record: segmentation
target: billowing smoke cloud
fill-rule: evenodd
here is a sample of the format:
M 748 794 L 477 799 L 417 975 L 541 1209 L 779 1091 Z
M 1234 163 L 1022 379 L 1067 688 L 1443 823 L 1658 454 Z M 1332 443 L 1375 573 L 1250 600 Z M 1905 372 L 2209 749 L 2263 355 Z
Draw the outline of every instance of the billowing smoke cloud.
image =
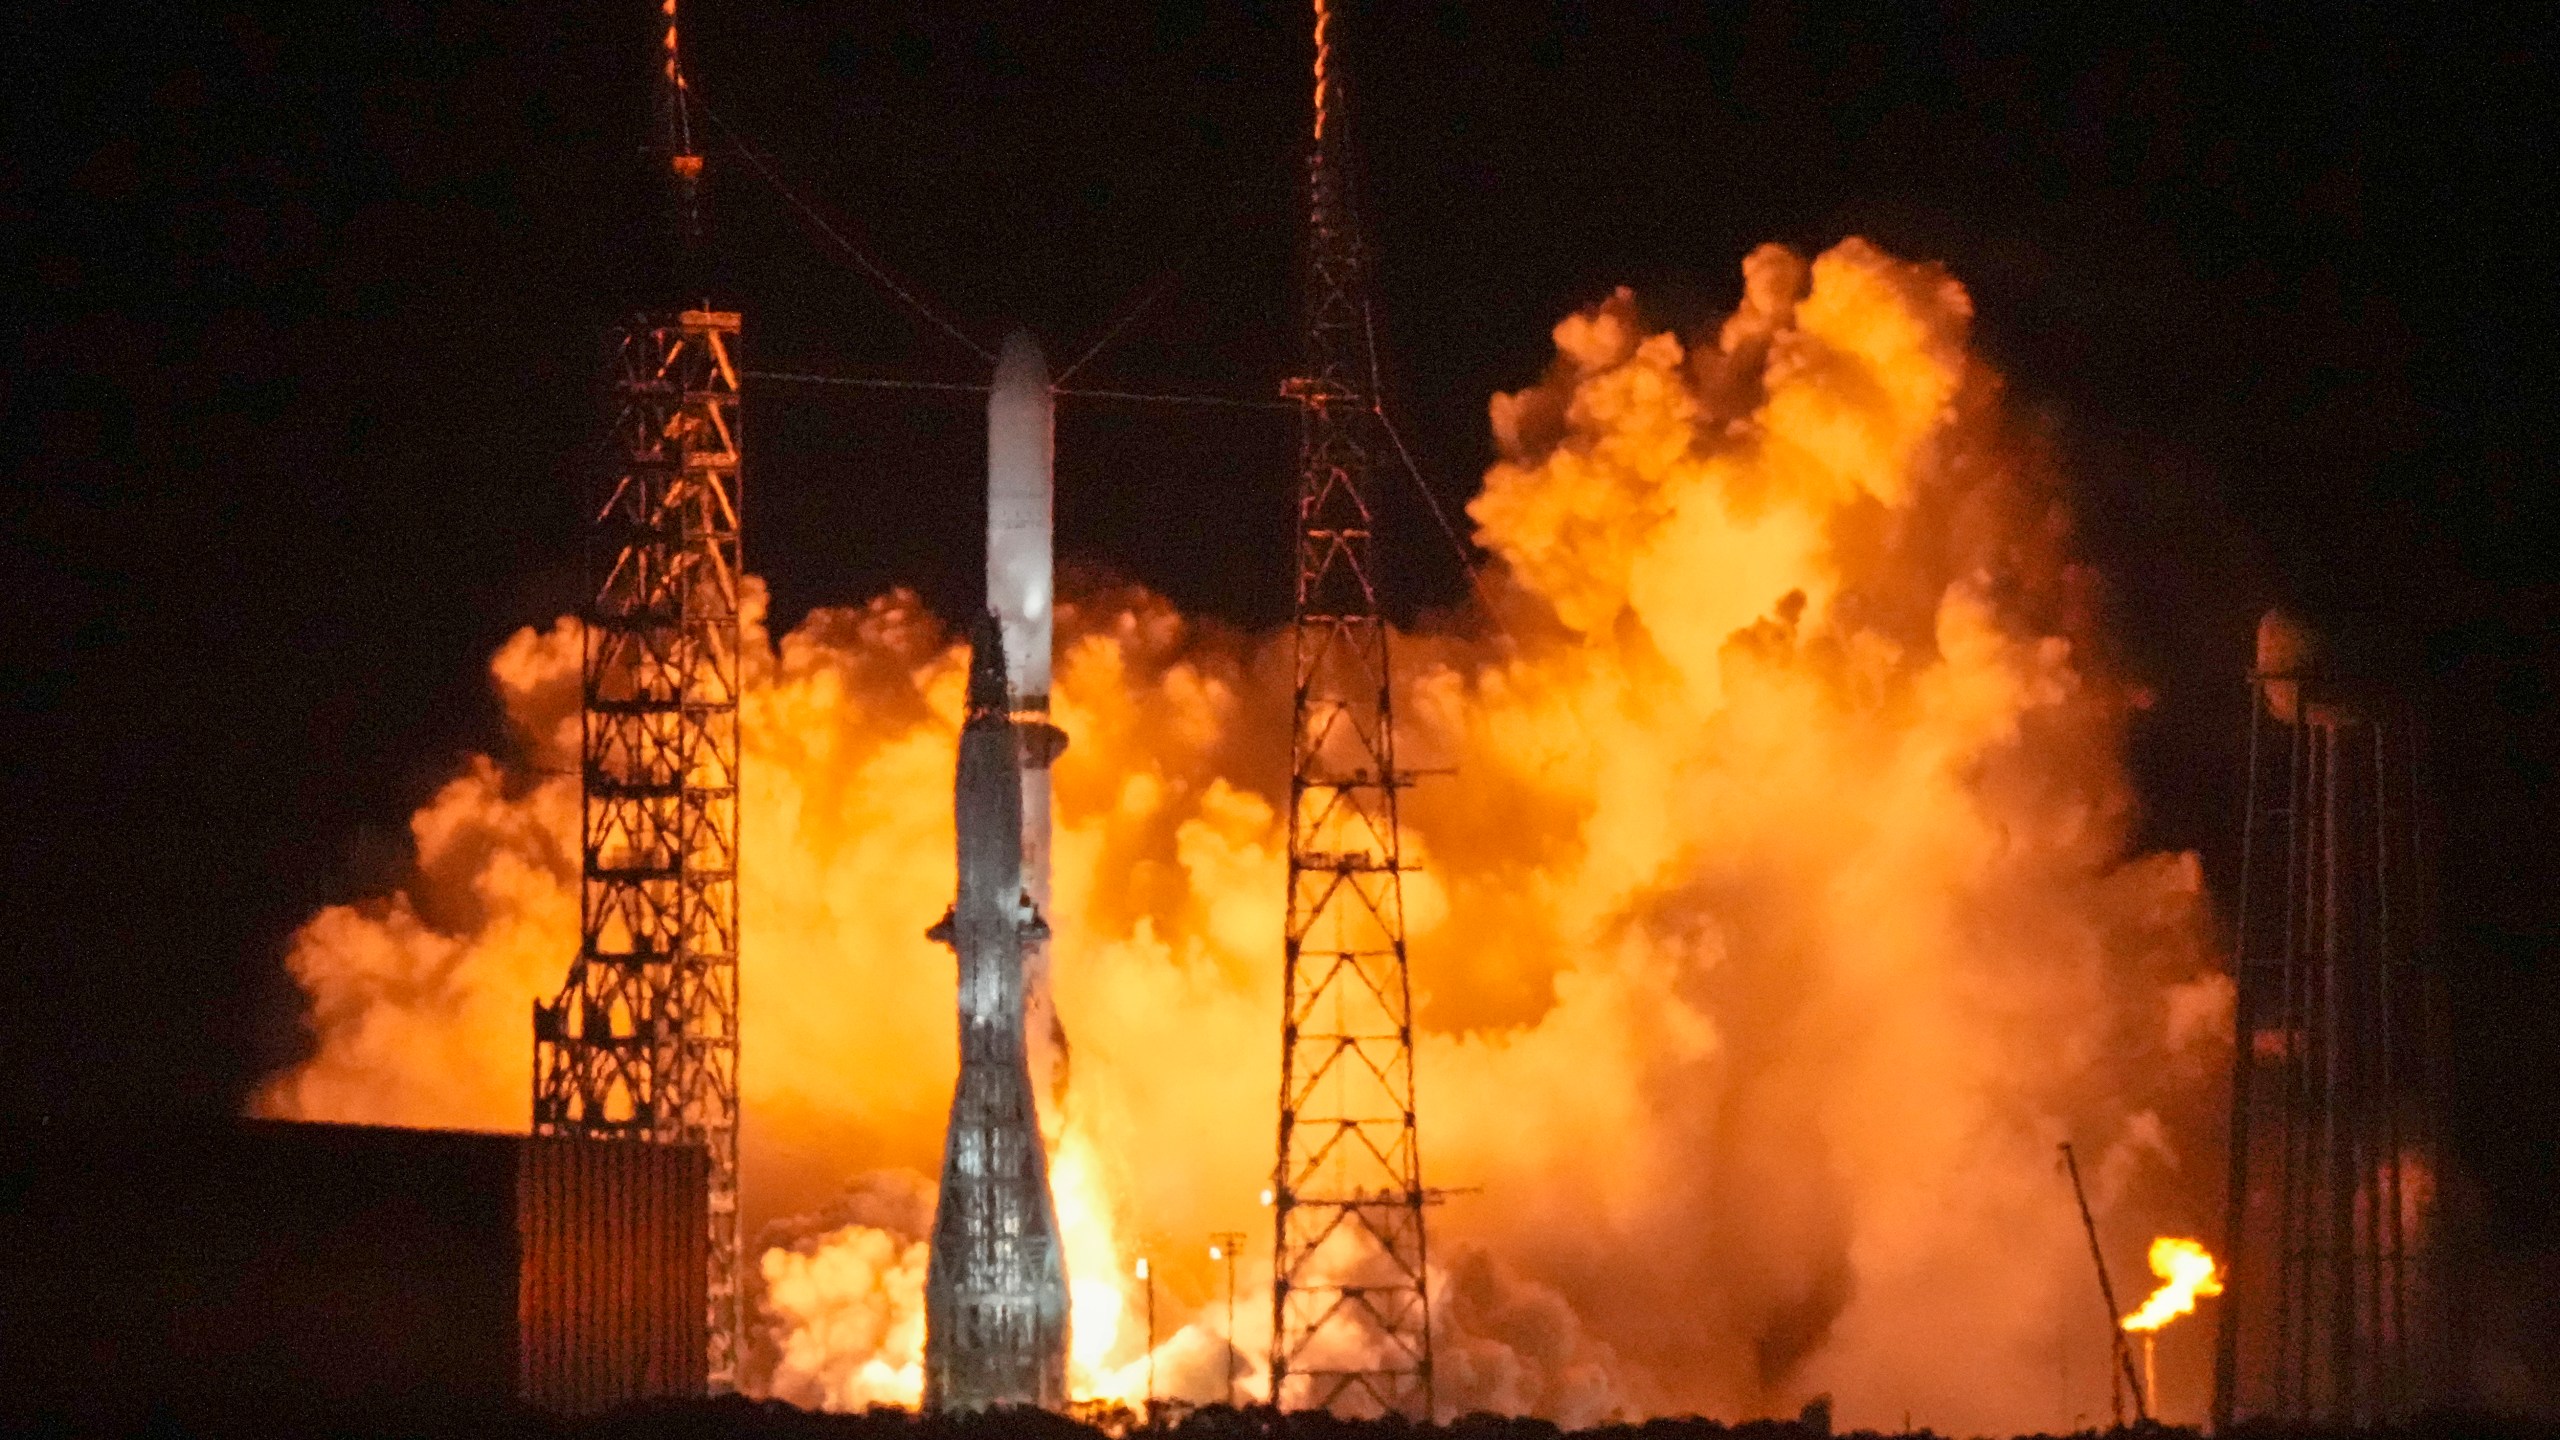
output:
M 2103 1336 L 2055 1142 L 2078 1140 L 2128 1256 L 2156 1229 L 2203 1229 L 2213 1182 L 2197 1155 L 2228 1041 L 2194 858 L 2133 855 L 2121 729 L 2138 696 L 2112 678 L 2052 475 L 2004 425 L 1998 381 L 1968 354 L 1969 298 L 1951 277 L 1850 240 L 1811 262 L 1774 246 L 1750 256 L 1740 308 L 1711 334 L 1651 333 L 1626 293 L 1559 324 L 1550 374 L 1491 405 L 1501 458 L 1472 507 L 1498 613 L 1402 639 L 1398 704 L 1408 760 L 1456 771 L 1408 797 L 1424 1151 L 1430 1180 L 1455 1192 L 1432 1213 L 1443 1407 L 1531 1411 L 1578 1423 L 1617 1413 L 1781 1414 L 1829 1392 L 1844 1423 L 2031 1430 L 2103 1408 Z M 1239 637 L 1134 590 L 1087 594 L 1060 615 L 1056 998 L 1076 1052 L 1058 1179 L 1084 1392 L 1132 1397 L 1144 1383 L 1135 1257 L 1160 1276 L 1162 1389 L 1209 1399 L 1224 1385 L 1224 1279 L 1202 1237 L 1239 1228 L 1267 1247 L 1283 871 L 1287 637 Z M 955 1063 L 949 957 L 921 937 L 951 892 L 948 790 L 962 674 L 951 635 L 903 594 L 752 636 L 744 822 L 746 1187 L 752 1221 L 773 1222 L 759 1267 L 776 1391 L 812 1403 L 895 1398 L 911 1354 L 922 1203 L 843 1210 L 848 1185 L 885 1195 L 933 1173 Z M 415 817 L 419 871 L 402 893 L 322 912 L 298 937 L 290 963 L 312 998 L 319 1051 L 263 1098 L 279 1114 L 505 1127 L 526 1123 L 528 1001 L 556 987 L 575 943 L 574 625 L 514 638 L 492 666 L 529 758 L 520 771 L 477 761 Z M 1242 1272 L 1236 1338 L 1257 1380 L 1268 1324 L 1267 1250 Z M 2202 1406 L 2173 1346 L 2162 1353 L 2172 1411 Z M 2084 1335 L 2075 1392 L 2056 1393 L 2065 1335 Z

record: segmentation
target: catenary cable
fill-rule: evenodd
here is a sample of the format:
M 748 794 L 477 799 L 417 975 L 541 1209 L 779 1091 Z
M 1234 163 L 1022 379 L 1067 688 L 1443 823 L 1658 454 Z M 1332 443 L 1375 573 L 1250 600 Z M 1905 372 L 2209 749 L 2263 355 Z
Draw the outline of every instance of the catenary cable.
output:
M 925 321 L 991 365 L 995 355 L 903 285 L 881 265 L 829 223 L 822 215 L 789 187 L 748 142 L 745 136 L 714 110 L 704 104 L 701 111 L 727 135 L 745 160 L 786 202 L 878 284 Z

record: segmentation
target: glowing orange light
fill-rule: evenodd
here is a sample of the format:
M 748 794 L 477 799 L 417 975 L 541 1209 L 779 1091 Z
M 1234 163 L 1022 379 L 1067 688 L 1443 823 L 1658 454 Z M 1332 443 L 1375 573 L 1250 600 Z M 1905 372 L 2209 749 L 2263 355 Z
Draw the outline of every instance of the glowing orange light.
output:
M 1326 0 L 1315 0 L 1314 125 L 1314 137 L 1321 142 L 1325 134 L 1328 90 L 1327 72 L 1330 55 L 1329 37 L 1330 11 Z
M 2157 1331 L 2175 1318 L 2194 1312 L 2198 1298 L 2223 1294 L 2217 1262 L 2198 1241 L 2163 1236 L 2152 1241 L 2148 1256 L 2150 1267 L 2163 1282 L 2135 1313 L 2124 1318 L 2121 1324 L 2126 1331 L 2144 1333 Z

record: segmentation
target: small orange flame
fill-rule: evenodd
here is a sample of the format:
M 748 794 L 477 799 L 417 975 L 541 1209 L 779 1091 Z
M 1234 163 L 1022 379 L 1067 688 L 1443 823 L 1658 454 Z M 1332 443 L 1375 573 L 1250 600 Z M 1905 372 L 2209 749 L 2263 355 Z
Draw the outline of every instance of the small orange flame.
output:
M 2122 1321 L 2122 1328 L 2131 1332 L 2155 1332 L 2175 1318 L 2194 1312 L 2198 1298 L 2221 1295 L 2224 1289 L 2215 1258 L 2197 1241 L 2163 1236 L 2152 1241 L 2148 1256 L 2150 1268 L 2163 1282 L 2137 1311 Z

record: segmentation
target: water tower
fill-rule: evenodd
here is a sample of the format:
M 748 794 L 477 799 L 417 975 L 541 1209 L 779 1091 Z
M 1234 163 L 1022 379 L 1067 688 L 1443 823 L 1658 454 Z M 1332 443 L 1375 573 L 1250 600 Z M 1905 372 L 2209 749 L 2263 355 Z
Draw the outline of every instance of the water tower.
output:
M 2222 1431 L 2238 1420 L 2365 1427 L 2403 1420 L 2443 1398 L 2448 1369 L 2440 1236 L 2444 1177 L 2439 1142 L 2445 1028 L 2426 915 L 2418 731 L 2410 706 L 2298 620 L 2272 611 L 2260 623 L 2253 676 L 2245 830 L 2234 961 L 2237 997 L 2225 1245 L 2230 1280 L 2218 1337 L 2214 1423 Z

